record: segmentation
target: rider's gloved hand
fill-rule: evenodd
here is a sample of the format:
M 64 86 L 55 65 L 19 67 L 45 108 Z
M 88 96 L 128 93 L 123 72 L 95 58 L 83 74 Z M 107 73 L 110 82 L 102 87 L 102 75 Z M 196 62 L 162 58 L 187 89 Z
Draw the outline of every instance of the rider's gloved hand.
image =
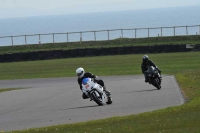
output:
M 96 80 L 98 80 L 98 77 L 96 76 L 93 78 Z

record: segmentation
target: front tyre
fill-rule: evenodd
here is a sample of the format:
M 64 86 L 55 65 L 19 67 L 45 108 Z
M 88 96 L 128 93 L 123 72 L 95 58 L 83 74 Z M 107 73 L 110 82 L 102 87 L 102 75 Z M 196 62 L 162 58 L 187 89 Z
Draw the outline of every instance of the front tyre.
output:
M 156 78 L 152 80 L 152 84 L 159 90 L 161 89 L 160 82 L 159 84 L 159 80 L 160 79 Z
M 101 97 L 99 97 L 95 94 L 97 93 L 99 93 L 94 91 L 90 94 L 92 98 L 99 106 L 102 106 L 103 104 Z

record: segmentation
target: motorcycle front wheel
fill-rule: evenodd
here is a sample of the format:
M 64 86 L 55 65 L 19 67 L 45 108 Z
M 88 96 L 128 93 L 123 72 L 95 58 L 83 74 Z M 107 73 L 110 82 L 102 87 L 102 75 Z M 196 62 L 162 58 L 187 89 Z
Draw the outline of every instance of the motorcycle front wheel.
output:
M 97 96 L 97 94 L 95 94 L 99 92 L 95 91 L 97 92 L 94 91 L 90 94 L 92 98 L 99 106 L 102 106 L 103 104 L 101 97 Z
M 152 84 L 159 90 L 161 89 L 161 87 L 159 83 L 159 79 L 157 78 L 156 78 L 152 80 Z

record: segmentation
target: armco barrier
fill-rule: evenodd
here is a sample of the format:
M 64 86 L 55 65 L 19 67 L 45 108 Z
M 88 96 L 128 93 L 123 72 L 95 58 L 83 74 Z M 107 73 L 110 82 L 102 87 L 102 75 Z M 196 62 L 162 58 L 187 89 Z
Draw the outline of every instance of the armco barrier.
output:
M 134 46 L 133 49 L 132 49 L 134 54 L 137 54 L 141 52 L 141 48 L 143 47 L 140 46 Z
M 89 49 L 86 49 L 86 56 L 93 56 L 94 54 L 92 53 L 96 50 L 93 48 Z
M 25 61 L 30 60 L 30 53 L 32 52 L 27 52 L 25 53 L 21 53 L 21 61 Z M 38 58 L 37 60 L 39 60 Z
M 186 45 L 179 45 L 179 51 L 176 52 L 185 52 L 186 50 Z
M 171 52 L 175 52 L 179 51 L 179 45 L 171 45 Z
M 117 47 L 112 47 L 111 49 L 110 47 L 110 51 L 109 54 L 112 55 L 117 55 L 118 54 L 118 50 Z
M 21 61 L 21 53 L 13 53 L 13 61 L 17 62 L 20 61 Z
M 111 48 L 103 48 L 101 56 L 102 55 L 109 55 L 110 53 L 110 49 L 113 49 Z
M 157 51 L 156 50 L 156 46 L 148 46 L 148 53 L 156 53 Z
M 103 48 L 94 48 L 93 50 L 93 54 L 94 56 L 98 56 L 102 55 Z
M 139 53 L 148 53 L 149 52 L 149 48 L 148 47 L 150 46 L 141 46 L 140 49 Z
M 133 46 L 127 46 L 129 47 L 124 47 L 125 53 L 126 54 L 132 54 L 133 52 Z
M 70 58 L 70 53 L 71 55 L 70 50 L 62 50 L 63 59 L 64 58 Z
M 70 52 L 70 57 L 77 57 L 78 55 L 78 49 L 73 49 L 69 50 Z
M 200 51 L 200 44 L 197 44 L 195 45 L 193 50 L 196 51 Z
M 164 51 L 164 45 L 158 45 L 154 46 L 156 47 L 156 53 L 160 53 Z
M 112 55 L 132 54 L 152 53 L 171 52 L 181 52 L 192 51 L 193 49 L 189 48 L 191 49 L 186 48 L 186 45 L 156 45 L 152 46 L 135 46 L 119 47 L 99 48 L 95 48 L 75 49 L 65 50 L 45 51 L 30 52 L 20 53 L 12 53 L 4 54 L 0 55 L 0 62 L 7 62 L 22 61 L 44 60 L 49 59 L 68 58 L 80 57 L 91 56 Z M 200 45 L 197 46 L 196 49 L 200 49 Z
M 77 57 L 84 57 L 86 54 L 86 49 L 78 49 L 77 53 Z
M 56 51 L 46 51 L 45 53 L 46 59 L 50 59 L 54 58 L 54 53 L 56 53 Z
M 164 45 L 164 51 L 162 51 L 167 53 L 168 52 L 172 52 L 172 50 L 171 45 Z
M 125 54 L 125 48 L 123 47 L 117 47 L 117 51 L 119 55 Z
M 56 50 L 51 52 L 53 53 L 51 54 L 52 58 L 58 59 L 59 58 L 63 58 L 63 50 Z
M 42 60 L 47 59 L 46 51 L 41 51 L 37 52 L 39 60 Z
M 37 53 L 39 52 L 30 52 L 30 60 L 35 61 L 33 60 L 38 60 L 38 54 Z
M 4 55 L 0 55 L 0 62 L 5 62 L 4 59 Z
M 9 53 L 4 55 L 4 59 L 9 62 L 10 62 L 14 61 L 13 56 L 14 55 Z

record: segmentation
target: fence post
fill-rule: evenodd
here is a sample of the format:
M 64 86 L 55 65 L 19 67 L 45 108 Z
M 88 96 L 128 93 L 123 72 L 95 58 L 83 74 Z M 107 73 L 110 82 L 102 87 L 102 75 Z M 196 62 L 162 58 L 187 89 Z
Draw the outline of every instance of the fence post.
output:
M 121 29 L 121 36 L 123 39 L 123 29 Z
M 199 36 L 200 34 L 200 24 L 199 26 Z
M 96 42 L 96 31 L 94 31 L 94 39 Z
M 53 45 L 55 43 L 54 36 L 54 32 L 53 35 Z
M 13 45 L 13 36 L 11 36 L 11 37 L 12 47 Z
M 109 39 L 109 30 L 107 30 L 108 34 L 108 41 Z
M 80 32 L 80 45 L 82 42 L 82 32 Z
M 41 44 L 40 35 L 41 34 L 37 34 L 39 35 L 39 44 Z
M 67 43 L 68 41 L 68 31 L 67 33 Z
M 137 34 L 136 36 L 137 32 L 137 29 L 135 27 L 135 40 L 137 36 Z
M 25 43 L 27 46 L 27 41 L 26 36 L 25 34 Z
M 174 28 L 174 37 L 176 35 L 175 32 L 175 25 Z
M 184 25 L 186 26 L 178 26 L 166 27 L 146 28 L 142 28 L 126 29 L 122 29 L 122 28 L 117 30 L 117 31 L 119 30 L 119 33 L 121 29 L 121 36 L 120 39 L 123 38 L 123 31 L 126 30 L 135 30 L 135 36 L 133 35 L 133 39 L 135 37 L 135 40 L 137 37 L 137 30 L 146 30 L 147 28 L 148 32 L 148 37 L 150 37 L 150 30 L 156 29 L 160 30 L 160 33 L 157 35 L 160 37 L 165 36 L 165 34 L 163 34 L 163 29 L 166 30 L 163 28 L 168 28 L 172 29 L 174 33 L 171 34 L 175 36 L 176 36 L 176 27 L 179 28 L 184 28 L 182 29 L 186 28 L 186 34 L 187 36 L 190 35 L 190 30 L 189 32 L 190 28 L 189 30 L 190 27 L 195 27 L 196 33 L 196 35 L 200 35 L 200 25 L 194 25 L 196 26 L 192 25 L 193 26 L 189 25 L 190 26 Z M 11 42 L 12 44 L 10 45 L 14 46 L 14 41 L 15 37 L 20 37 L 24 38 L 22 37 L 24 36 L 25 41 L 25 45 L 28 45 L 29 41 L 28 43 L 27 35 L 29 37 L 30 36 L 36 36 L 37 39 L 37 35 L 39 36 L 39 40 L 38 44 L 42 44 L 41 39 L 41 35 L 51 35 L 49 36 L 53 35 L 53 41 L 54 45 L 56 43 L 55 36 L 57 34 L 67 34 L 67 42 L 69 42 L 69 37 L 70 31 L 68 34 L 68 32 L 66 33 L 56 33 L 40 34 L 26 35 L 13 36 L 0 37 L 3 38 L 9 38 L 7 39 L 11 38 Z M 94 40 L 97 41 L 97 37 L 96 32 L 105 32 L 107 31 L 108 40 L 110 40 L 110 36 L 109 32 L 112 31 L 116 30 L 117 29 L 110 29 L 112 30 L 107 29 L 107 30 L 98 31 L 97 29 L 97 31 L 93 30 L 95 31 L 90 31 L 91 33 L 94 32 Z M 82 34 L 86 32 L 83 31 L 81 32 L 80 33 L 81 43 L 82 41 L 83 43 Z M 179 35 L 178 32 L 177 35 Z M 140 35 L 139 36 L 140 38 Z M 112 40 L 112 37 L 111 38 Z M 37 45 L 37 42 L 36 43 Z
M 188 37 L 188 26 L 186 24 L 186 34 Z

